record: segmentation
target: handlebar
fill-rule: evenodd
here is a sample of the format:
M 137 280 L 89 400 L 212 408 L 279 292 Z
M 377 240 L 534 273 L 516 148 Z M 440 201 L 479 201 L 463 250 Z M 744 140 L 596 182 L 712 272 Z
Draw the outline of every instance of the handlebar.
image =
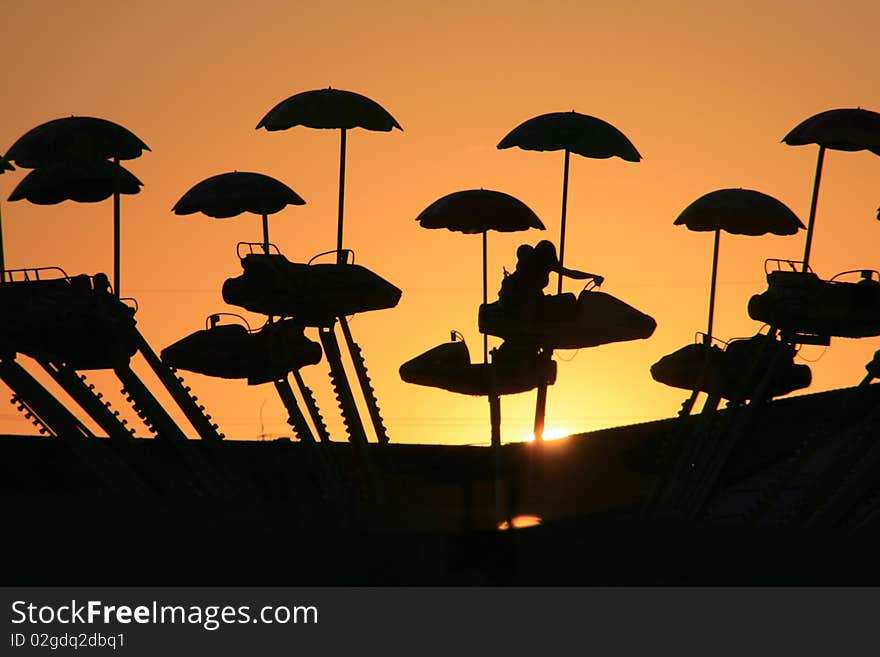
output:
M 223 312 L 219 313 L 214 313 L 208 316 L 205 321 L 205 326 L 206 330 L 215 327 L 220 321 L 221 317 L 233 317 L 241 321 L 249 332 L 253 332 L 247 320 L 242 316 L 235 313 Z
M 355 260 L 354 251 L 351 249 L 335 249 L 319 253 L 312 257 L 306 264 L 312 264 L 313 261 L 323 256 L 333 254 L 337 254 L 341 253 L 345 255 L 345 260 L 346 264 L 354 264 Z M 350 263 L 348 261 L 350 256 Z

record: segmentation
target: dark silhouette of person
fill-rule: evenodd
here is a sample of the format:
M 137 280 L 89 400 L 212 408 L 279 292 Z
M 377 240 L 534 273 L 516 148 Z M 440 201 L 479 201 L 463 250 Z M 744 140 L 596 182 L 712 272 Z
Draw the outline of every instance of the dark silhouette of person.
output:
M 551 272 L 560 272 L 565 276 L 577 279 L 592 279 L 596 285 L 601 285 L 604 280 L 603 276 L 565 268 L 560 265 L 554 244 L 547 240 L 542 240 L 534 247 L 524 244 L 517 249 L 517 264 L 514 272 L 505 275 L 499 294 L 500 305 L 507 310 L 525 317 L 532 316 L 537 312 L 544 297 L 543 290 L 548 285 Z
M 546 239 L 533 246 L 522 244 L 517 250 L 517 262 L 515 270 L 509 274 L 505 273 L 499 293 L 499 305 L 508 312 L 525 320 L 543 316 L 545 309 L 545 296 L 543 291 L 549 283 L 551 272 L 560 272 L 565 276 L 577 279 L 591 279 L 599 286 L 605 280 L 602 276 L 565 268 L 560 265 L 554 244 Z M 507 338 L 495 351 L 495 362 L 504 367 L 510 367 L 520 363 L 534 363 L 536 358 L 541 352 L 541 346 L 534 341 L 522 338 Z
M 73 275 L 69 280 L 70 289 L 79 294 L 89 294 L 92 290 L 92 284 L 88 275 L 85 274 Z
M 98 272 L 93 276 L 93 285 L 94 291 L 98 293 L 109 294 L 111 293 L 111 288 L 109 280 L 106 274 Z
M 543 295 L 543 289 L 549 284 L 549 266 L 545 265 L 543 252 L 526 244 L 522 244 L 517 250 L 517 263 L 514 272 L 505 275 L 498 294 L 500 305 L 508 310 L 522 312 L 528 310 L 533 310 Z

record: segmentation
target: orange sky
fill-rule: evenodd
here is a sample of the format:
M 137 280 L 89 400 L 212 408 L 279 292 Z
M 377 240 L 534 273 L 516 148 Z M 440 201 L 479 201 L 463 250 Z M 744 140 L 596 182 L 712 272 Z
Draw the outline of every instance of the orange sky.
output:
M 141 195 L 123 199 L 122 293 L 139 299 L 138 327 L 157 350 L 200 327 L 209 313 L 228 309 L 219 293 L 223 279 L 239 272 L 234 243 L 260 237 L 259 217 L 248 215 L 225 221 L 171 215 L 170 208 L 191 185 L 208 176 L 233 169 L 260 171 L 285 181 L 308 202 L 270 218 L 272 240 L 297 261 L 335 246 L 338 134 L 301 128 L 271 134 L 253 128 L 269 108 L 296 92 L 328 86 L 361 92 L 385 106 L 403 126 L 403 133 L 350 133 L 345 238 L 362 263 L 404 290 L 399 308 L 354 317 L 351 327 L 365 352 L 392 441 L 476 443 L 488 441 L 487 401 L 405 384 L 396 375 L 400 363 L 445 340 L 453 327 L 466 335 L 474 359 L 481 351 L 475 318 L 480 297 L 480 238 L 420 229 L 413 218 L 433 200 L 456 189 L 486 187 L 512 193 L 533 208 L 548 227 L 546 238 L 558 240 L 562 154 L 494 149 L 501 136 L 532 115 L 572 109 L 610 121 L 625 133 L 645 157 L 641 164 L 572 157 L 565 263 L 605 275 L 604 290 L 655 316 L 659 326 L 652 339 L 560 354 L 558 383 L 550 391 L 547 426 L 578 431 L 672 415 L 687 394 L 652 382 L 648 367 L 704 328 L 712 238 L 671 225 L 691 200 L 719 187 L 749 187 L 775 195 L 806 221 L 817 148 L 784 146 L 779 142 L 789 129 L 812 114 L 835 107 L 880 108 L 876 71 L 879 6 L 871 2 L 624 3 L 620 2 L 337 2 L 300 8 L 290 2 L 4 2 L 4 85 L 0 145 L 3 152 L 25 131 L 45 121 L 70 114 L 101 116 L 126 125 L 153 149 L 128 167 L 146 184 Z M 7 267 L 60 265 L 70 273 L 112 271 L 111 204 L 38 207 L 5 201 L 23 173 L 0 176 Z M 827 155 L 811 264 L 821 276 L 859 267 L 877 267 L 880 157 L 831 151 Z M 748 296 L 764 289 L 763 258 L 802 256 L 803 238 L 749 238 L 724 235 L 721 245 L 716 332 L 720 338 L 751 335 L 760 327 L 745 314 Z M 288 435 L 284 412 L 272 388 L 188 375 L 186 379 L 231 438 Z M 815 360 L 813 391 L 855 384 L 880 341 L 835 339 L 829 349 L 806 347 L 801 355 Z M 503 265 L 512 270 L 516 245 L 545 235 L 490 235 L 490 295 L 498 291 Z M 502 400 L 504 439 L 522 438 L 531 428 L 534 392 Z M 342 439 L 324 363 L 304 370 L 336 438 Z M 29 432 L 10 405 L 0 409 L 0 432 Z M 113 397 L 120 385 L 98 374 L 93 378 Z

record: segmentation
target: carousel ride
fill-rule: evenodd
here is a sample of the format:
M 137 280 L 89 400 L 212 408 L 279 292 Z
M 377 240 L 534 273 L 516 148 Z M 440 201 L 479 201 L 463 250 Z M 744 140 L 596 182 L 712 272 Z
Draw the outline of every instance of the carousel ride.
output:
M 656 320 L 603 290 L 604 276 L 564 267 L 569 157 L 641 159 L 629 139 L 604 121 L 572 112 L 537 116 L 512 131 L 497 147 L 565 151 L 560 249 L 547 240 L 518 248 L 514 270 L 503 275 L 497 301 L 488 301 L 486 264 L 487 232 L 545 229 L 535 213 L 513 196 L 492 190 L 464 190 L 439 198 L 416 218 L 421 226 L 483 236 L 483 299 L 476 316 L 483 339 L 482 362 L 474 362 L 461 333 L 400 366 L 403 381 L 488 399 L 493 464 L 465 448 L 449 448 L 450 456 L 422 465 L 416 448 L 391 445 L 361 349 L 347 324 L 353 314 L 395 308 L 402 290 L 358 263 L 343 243 L 346 133 L 354 128 L 387 132 L 401 127 L 381 106 L 358 94 L 329 89 L 294 95 L 273 108 L 257 126 L 272 131 L 298 126 L 341 130 L 337 248 L 305 262 L 290 261 L 269 239 L 268 217 L 305 201 L 284 183 L 260 173 L 232 172 L 202 180 L 178 201 L 173 212 L 225 218 L 251 213 L 262 217 L 263 240 L 236 246 L 242 273 L 222 283 L 223 301 L 267 318 L 258 329 L 228 311 L 210 314 L 204 327 L 156 353 L 136 328 L 137 302 L 119 296 L 118 232 L 121 194 L 136 195 L 142 184 L 119 164 L 149 149 L 128 130 L 105 120 L 77 117 L 49 122 L 20 138 L 1 162 L 0 171 L 34 167 L 9 199 L 45 204 L 114 200 L 114 284 L 104 274 L 69 276 L 59 269 L 2 270 L 0 313 L 13 319 L 0 329 L 0 377 L 13 390 L 13 403 L 50 438 L 65 446 L 104 486 L 127 499 L 260 499 L 264 492 L 255 481 L 298 460 L 305 464 L 291 489 L 299 504 L 316 504 L 306 516 L 365 528 L 408 527 L 415 504 L 427 509 L 436 497 L 449 507 L 450 483 L 465 494 L 464 527 L 489 527 L 522 511 L 552 520 L 623 508 L 639 508 L 633 518 L 712 524 L 726 517 L 753 524 L 869 528 L 880 522 L 880 454 L 870 439 L 880 427 L 880 401 L 871 383 L 880 373 L 876 354 L 859 386 L 844 394 L 820 393 L 810 404 L 824 413 L 806 435 L 788 436 L 756 455 L 756 443 L 790 413 L 808 415 L 796 399 L 769 402 L 811 385 L 810 368 L 795 361 L 799 345 L 880 335 L 880 273 L 862 268 L 822 281 L 808 265 L 824 149 L 880 151 L 880 115 L 843 109 L 808 119 L 786 137 L 787 144 L 819 143 L 820 152 L 803 262 L 768 260 L 766 290 L 749 301 L 748 316 L 768 326 L 751 337 L 722 342 L 714 335 L 713 317 L 720 233 L 793 235 L 805 226 L 782 202 L 754 190 L 719 189 L 693 202 L 674 223 L 715 234 L 708 328 L 697 341 L 662 358 L 650 370 L 656 381 L 691 392 L 678 417 L 620 437 L 635 450 L 652 454 L 622 499 L 598 507 L 571 493 L 587 466 L 601 468 L 593 452 L 583 461 L 546 463 L 541 453 L 547 388 L 558 381 L 553 352 L 651 338 Z M 290 454 L 271 444 L 263 448 L 279 455 L 251 472 L 235 459 L 241 448 L 229 444 L 179 374 L 179 370 L 276 388 L 298 441 Z M 502 448 L 500 398 L 536 390 L 535 449 Z M 153 434 L 162 458 L 146 456 L 142 443 L 83 372 L 108 369 L 118 377 L 128 400 Z M 333 439 L 301 371 L 326 359 L 349 450 Z M 42 367 L 111 440 L 112 450 L 16 360 L 21 353 Z M 202 440 L 191 441 L 130 365 L 141 356 Z M 516 495 L 516 479 L 534 475 L 536 453 L 542 482 L 539 496 Z M 473 512 L 473 482 L 485 487 L 482 514 Z M 577 294 L 563 291 L 563 279 L 584 284 Z M 343 344 L 354 368 L 353 381 L 342 364 Z M 556 294 L 544 294 L 553 273 L 558 275 Z M 614 473 L 633 469 L 615 455 Z M 706 395 L 702 410 L 694 412 L 699 394 Z M 310 480 L 318 492 L 302 495 Z M 439 513 L 437 528 L 451 526 Z M 489 335 L 503 342 L 490 350 Z

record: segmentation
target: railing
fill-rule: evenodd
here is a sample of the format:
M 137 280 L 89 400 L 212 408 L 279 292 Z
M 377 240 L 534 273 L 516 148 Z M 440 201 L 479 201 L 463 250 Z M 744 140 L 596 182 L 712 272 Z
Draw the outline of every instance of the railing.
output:
M 694 336 L 694 340 L 695 344 L 707 344 L 707 337 L 710 338 L 709 344 L 716 343 L 722 350 L 726 348 L 729 342 L 724 341 L 719 338 L 712 336 L 708 336 L 705 332 L 697 331 Z
M 764 268 L 765 274 L 769 274 L 773 271 L 783 271 L 802 272 L 803 268 L 803 261 L 775 258 L 767 258 L 764 263 Z M 812 273 L 812 269 L 808 266 L 806 271 Z M 770 267 L 775 264 L 775 268 Z
M 60 278 L 70 281 L 70 277 L 61 267 L 43 267 L 41 268 L 26 268 L 6 270 L 3 271 L 6 282 L 21 282 L 45 280 L 41 274 L 45 272 L 57 272 L 61 275 L 52 277 L 49 280 L 57 280 Z M 17 281 L 15 280 L 16 274 L 22 277 Z
M 241 259 L 250 254 L 266 254 L 265 245 L 261 242 L 239 242 L 236 246 L 236 250 L 237 256 Z M 269 245 L 269 254 L 276 255 L 281 255 L 280 249 L 274 244 L 270 243 Z

